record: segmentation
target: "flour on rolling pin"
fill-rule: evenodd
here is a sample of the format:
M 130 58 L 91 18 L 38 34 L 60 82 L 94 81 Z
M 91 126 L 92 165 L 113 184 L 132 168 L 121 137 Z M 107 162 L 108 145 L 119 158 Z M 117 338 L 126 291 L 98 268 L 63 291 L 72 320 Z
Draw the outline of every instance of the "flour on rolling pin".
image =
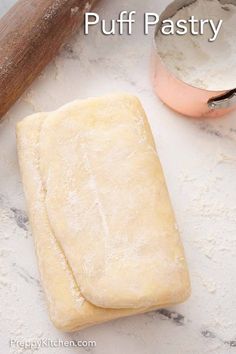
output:
M 173 22 L 179 19 L 188 19 L 193 15 L 199 19 L 212 19 L 216 22 L 222 19 L 222 25 L 215 41 L 210 42 L 209 39 L 212 34 L 210 26 L 205 26 L 203 35 L 193 35 L 190 30 L 183 36 L 176 34 L 166 36 L 162 35 L 160 30 L 157 36 L 158 44 L 158 53 L 167 67 L 176 77 L 193 86 L 204 89 L 217 91 L 231 89 L 236 86 L 236 34 L 235 30 L 236 16 L 236 7 L 232 4 L 223 4 L 217 0 L 198 0 L 188 6 L 182 7 L 172 18 Z

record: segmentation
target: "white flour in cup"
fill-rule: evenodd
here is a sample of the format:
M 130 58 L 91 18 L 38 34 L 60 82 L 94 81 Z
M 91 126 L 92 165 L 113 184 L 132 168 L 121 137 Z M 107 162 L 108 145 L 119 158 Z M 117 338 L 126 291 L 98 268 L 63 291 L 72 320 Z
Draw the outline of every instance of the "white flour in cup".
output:
M 209 90 L 226 90 L 236 88 L 236 6 L 229 4 L 223 5 L 217 0 L 197 0 L 196 2 L 179 10 L 171 19 L 175 22 L 180 19 L 188 19 L 193 15 L 198 19 L 212 19 L 216 22 L 222 19 L 223 21 L 219 34 L 214 42 L 207 41 L 212 35 L 210 28 L 206 28 L 203 35 L 192 35 L 189 30 L 187 34 L 181 36 L 176 34 L 170 35 L 163 35 L 159 32 L 156 39 L 159 54 L 167 67 L 176 77 L 193 86 Z

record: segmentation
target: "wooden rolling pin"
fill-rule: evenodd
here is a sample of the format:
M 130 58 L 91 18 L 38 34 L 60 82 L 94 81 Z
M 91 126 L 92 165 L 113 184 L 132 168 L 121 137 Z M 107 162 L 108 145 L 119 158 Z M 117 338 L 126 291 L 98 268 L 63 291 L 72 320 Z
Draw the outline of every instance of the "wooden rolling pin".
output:
M 51 60 L 65 41 L 77 28 L 83 21 L 84 13 L 90 9 L 97 0 L 19 0 L 3 17 L 0 21 L 0 119 L 6 113 L 11 106 Z

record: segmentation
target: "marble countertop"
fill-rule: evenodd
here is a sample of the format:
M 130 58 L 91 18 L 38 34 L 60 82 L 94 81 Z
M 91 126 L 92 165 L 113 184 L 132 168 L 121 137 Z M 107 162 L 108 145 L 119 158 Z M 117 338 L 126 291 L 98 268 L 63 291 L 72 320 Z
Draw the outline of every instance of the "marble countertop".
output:
M 115 1 L 103 0 L 97 10 L 104 19 L 116 18 L 121 10 L 136 10 L 139 19 L 134 36 L 104 36 L 95 27 L 85 39 L 82 31 L 76 34 L 73 38 L 8 113 L 0 125 L 0 325 L 0 347 L 2 353 L 55 353 L 59 354 L 74 353 L 115 354 L 121 353 L 140 354 L 195 354 L 212 353 L 217 354 L 236 353 L 236 143 L 236 112 L 222 119 L 201 121 L 188 119 L 171 111 L 156 98 L 153 92 L 149 77 L 149 61 L 152 36 L 144 36 L 141 19 L 145 11 L 161 12 L 168 2 L 164 0 L 151 0 L 145 1 L 125 0 Z M 99 95 L 118 91 L 128 91 L 139 96 L 148 115 L 163 166 L 185 249 L 190 271 L 192 286 L 192 296 L 186 303 L 145 314 L 118 320 L 89 328 L 73 334 L 65 334 L 58 331 L 50 323 L 39 278 L 32 237 L 29 228 L 16 154 L 15 124 L 25 116 L 37 111 L 50 111 L 73 99 Z M 34 341 L 45 338 L 67 340 L 96 340 L 96 347 L 72 348 L 25 348 L 9 347 L 9 340 L 17 339 Z M 0 14 L 4 13 L 14 0 L 0 0 Z

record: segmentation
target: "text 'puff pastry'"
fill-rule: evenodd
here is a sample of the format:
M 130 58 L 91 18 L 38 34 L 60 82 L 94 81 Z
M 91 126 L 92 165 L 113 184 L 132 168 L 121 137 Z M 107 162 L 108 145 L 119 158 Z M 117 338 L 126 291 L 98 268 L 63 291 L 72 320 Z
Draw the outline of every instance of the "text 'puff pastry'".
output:
M 182 247 L 177 229 L 162 170 L 156 151 L 150 128 L 141 104 L 136 97 L 124 93 L 102 97 L 73 102 L 52 113 L 39 113 L 26 118 L 17 125 L 17 139 L 19 160 L 31 226 L 33 232 L 41 277 L 49 306 L 50 316 L 56 327 L 62 330 L 71 331 L 97 323 L 181 302 L 189 296 L 190 290 L 189 278 Z

